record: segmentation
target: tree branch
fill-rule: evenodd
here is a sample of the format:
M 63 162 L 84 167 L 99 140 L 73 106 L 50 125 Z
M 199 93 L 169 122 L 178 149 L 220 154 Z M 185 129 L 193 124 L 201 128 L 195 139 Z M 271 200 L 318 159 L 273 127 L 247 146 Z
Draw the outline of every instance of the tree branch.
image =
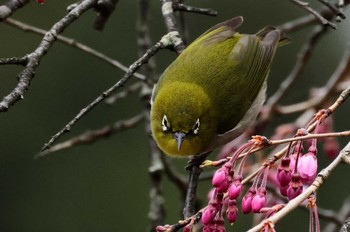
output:
M 166 26 L 167 26 L 167 30 L 170 34 L 171 31 L 176 39 L 176 40 L 173 44 L 176 51 L 176 52 L 181 53 L 185 48 L 184 42 L 183 41 L 181 37 L 178 29 L 176 25 L 176 20 L 174 14 L 173 4 L 173 0 L 161 0 L 162 6 L 161 8 L 162 12 L 165 22 Z
M 118 61 L 82 43 L 72 38 L 66 37 L 67 36 L 58 35 L 57 40 L 61 42 L 74 48 L 76 48 L 90 55 L 94 56 L 111 65 L 125 72 L 129 69 L 127 67 Z M 45 35 L 47 32 L 46 30 L 39 28 L 11 18 L 7 18 L 4 22 L 9 25 L 13 26 L 27 32 L 33 33 L 41 35 Z M 135 71 L 134 76 L 141 80 L 146 80 L 145 76 Z
M 22 7 L 28 3 L 29 3 L 29 0 L 9 0 L 4 3 L 4 4 L 0 6 L 0 22 L 9 17 L 17 10 Z
M 135 126 L 139 124 L 145 118 L 144 114 L 139 114 L 126 120 L 118 121 L 112 125 L 106 126 L 100 129 L 88 131 L 80 135 L 58 144 L 44 151 L 37 154 L 34 158 L 41 158 L 51 153 L 59 151 L 70 148 L 74 146 L 94 143 L 99 139 L 108 137 L 113 134 L 117 133 L 121 131 Z
M 112 14 L 115 9 L 116 4 L 120 1 L 118 0 L 98 0 L 97 3 L 94 8 L 98 13 L 98 14 L 94 23 L 94 28 L 97 30 L 103 30 L 104 27 L 111 14 Z
M 330 26 L 331 28 L 336 29 L 336 25 L 325 18 L 311 7 L 310 8 L 310 4 L 301 0 L 288 0 L 295 4 L 299 6 L 307 11 L 316 17 L 322 24 L 326 26 Z M 332 11 L 334 10 L 332 9 L 331 9 Z
M 133 75 L 143 64 L 147 63 L 150 58 L 161 49 L 167 47 L 171 42 L 171 35 L 167 34 L 157 43 L 152 47 L 140 58 L 131 65 L 126 73 L 123 78 L 122 78 L 114 85 L 105 91 L 100 95 L 92 102 L 84 108 L 67 124 L 57 133 L 53 136 L 51 138 L 43 147 L 41 151 L 43 151 L 51 147 L 54 142 L 65 133 L 69 132 L 72 126 L 86 114 L 102 101 L 112 94 L 116 90 L 122 87 Z
M 24 93 L 28 88 L 32 79 L 34 78 L 35 71 L 38 66 L 41 59 L 48 51 L 56 40 L 57 36 L 61 33 L 72 23 L 79 18 L 81 14 L 85 12 L 96 4 L 97 0 L 86 0 L 81 2 L 61 20 L 54 24 L 52 28 L 46 33 L 43 39 L 35 51 L 31 53 L 26 56 L 28 60 L 27 64 L 23 71 L 19 73 L 18 78 L 19 80 L 16 87 L 6 96 L 3 99 L 0 103 L 0 113 L 8 110 L 10 106 L 17 102 L 19 100 L 24 98 Z

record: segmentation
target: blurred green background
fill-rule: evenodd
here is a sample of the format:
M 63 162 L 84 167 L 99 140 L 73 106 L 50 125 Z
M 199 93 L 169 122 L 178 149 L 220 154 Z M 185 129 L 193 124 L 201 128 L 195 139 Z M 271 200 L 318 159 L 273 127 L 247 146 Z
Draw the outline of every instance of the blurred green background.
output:
M 126 231 L 144 231 L 148 223 L 149 193 L 150 183 L 148 173 L 149 149 L 143 123 L 137 127 L 90 145 L 77 147 L 52 154 L 40 160 L 33 160 L 34 156 L 46 142 L 84 107 L 123 76 L 123 72 L 114 68 L 103 62 L 76 49 L 57 42 L 42 60 L 25 98 L 0 116 L 0 231 L 34 232 L 49 231 L 53 232 Z M 92 30 L 95 12 L 89 11 L 67 29 L 62 35 L 74 38 L 120 61 L 128 66 L 137 59 L 138 49 L 136 37 L 136 23 L 138 15 L 138 1 L 121 1 L 103 31 Z M 217 18 L 194 14 L 185 14 L 191 40 L 216 23 L 238 15 L 244 15 L 245 22 L 239 31 L 254 33 L 266 25 L 278 25 L 308 13 L 286 1 L 270 0 L 263 1 L 251 0 L 233 1 L 229 0 L 215 1 L 206 0 L 185 2 L 190 5 L 213 8 L 219 12 Z M 348 19 L 338 24 L 338 30 L 332 30 L 323 37 L 303 75 L 283 103 L 293 103 L 307 98 L 309 87 L 322 86 L 336 68 L 350 38 L 350 21 Z M 144 109 L 136 93 L 112 106 L 101 104 L 80 121 L 69 134 L 65 135 L 60 141 L 64 141 L 89 129 L 96 129 L 119 120 L 129 118 Z M 17 11 L 12 17 L 41 28 L 48 29 L 66 14 L 66 7 L 74 2 L 65 0 L 47 1 L 42 6 L 34 1 Z M 2 23 L 0 23 L 0 57 L 20 57 L 33 51 L 41 40 L 41 36 L 30 34 Z M 306 38 L 311 26 L 290 35 L 294 42 L 279 50 L 273 65 L 269 82 L 269 96 L 277 89 L 278 85 L 290 71 L 296 59 L 296 55 Z M 349 169 L 343 165 L 337 169 L 318 194 L 319 206 L 336 210 L 341 206 L 341 200 L 350 193 L 350 185 L 341 177 L 350 174 Z M 166 223 L 174 223 L 181 217 L 181 204 L 180 195 L 174 186 L 165 177 L 162 187 L 166 200 Z M 17 84 L 16 76 L 23 67 L 15 66 L 0 66 L 0 96 L 5 96 Z M 278 227 L 283 231 L 307 231 L 308 217 L 307 213 L 297 211 L 281 221 Z M 160 1 L 151 1 L 151 21 L 150 26 L 153 42 L 157 41 L 166 31 L 160 9 Z M 335 130 L 349 129 L 349 119 L 350 109 L 348 101 L 335 115 Z M 175 57 L 175 53 L 163 49 L 156 57 L 158 75 Z M 232 230 L 239 231 L 245 230 L 251 224 L 250 220 L 238 220 Z M 209 187 L 208 183 L 200 186 L 200 193 L 204 199 Z M 179 159 L 174 161 L 181 172 L 187 160 Z M 276 119 L 279 123 L 289 121 L 299 115 Z M 320 169 L 328 164 L 329 160 L 321 158 Z M 304 216 L 295 223 L 289 223 L 299 217 L 298 212 Z M 268 130 L 266 136 L 271 135 L 275 123 Z M 344 145 L 349 139 L 343 138 L 340 145 Z M 350 18 L 350 10 L 345 12 Z

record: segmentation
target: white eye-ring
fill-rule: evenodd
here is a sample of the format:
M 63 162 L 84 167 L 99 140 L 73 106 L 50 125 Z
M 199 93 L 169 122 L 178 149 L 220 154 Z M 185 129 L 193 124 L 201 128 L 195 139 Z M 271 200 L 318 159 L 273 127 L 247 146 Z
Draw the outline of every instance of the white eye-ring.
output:
M 199 118 L 198 118 L 195 124 L 192 129 L 193 133 L 193 134 L 197 135 L 199 131 L 200 123 Z
M 170 124 L 168 120 L 166 115 L 164 115 L 161 124 L 162 122 L 162 131 L 164 132 L 168 132 L 170 129 Z

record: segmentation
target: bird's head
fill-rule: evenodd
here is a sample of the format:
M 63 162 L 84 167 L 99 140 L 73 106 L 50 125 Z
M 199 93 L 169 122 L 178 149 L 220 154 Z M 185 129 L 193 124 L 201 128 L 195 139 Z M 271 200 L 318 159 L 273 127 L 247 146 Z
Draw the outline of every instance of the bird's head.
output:
M 174 82 L 161 89 L 155 97 L 151 111 L 151 128 L 153 136 L 159 146 L 166 154 L 176 156 L 187 156 L 199 154 L 206 151 L 206 149 L 215 135 L 217 124 L 215 118 L 215 111 L 210 100 L 203 90 L 203 89 L 196 85 L 187 83 Z

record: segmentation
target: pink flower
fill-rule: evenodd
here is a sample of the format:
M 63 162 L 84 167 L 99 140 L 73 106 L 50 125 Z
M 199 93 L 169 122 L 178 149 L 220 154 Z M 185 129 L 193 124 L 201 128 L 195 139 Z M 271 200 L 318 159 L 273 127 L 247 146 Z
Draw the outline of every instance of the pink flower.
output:
M 293 173 L 291 179 L 291 181 L 287 190 L 287 195 L 289 199 L 289 200 L 293 199 L 302 193 L 303 187 L 303 186 L 300 180 L 300 176 L 299 173 Z
M 255 196 L 256 191 L 253 189 L 249 189 L 245 196 L 243 197 L 242 202 L 242 212 L 245 214 L 247 214 L 251 212 L 252 208 L 252 201 L 254 194 Z
M 202 224 L 206 225 L 210 224 L 213 220 L 217 213 L 217 209 L 212 205 L 209 205 L 204 211 L 202 215 L 201 220 Z
M 310 146 L 309 150 L 307 151 L 309 152 L 302 156 L 301 156 L 298 162 L 299 162 L 298 168 L 299 174 L 300 172 L 301 181 L 306 184 L 310 184 L 314 181 L 315 177 L 316 177 L 318 164 L 317 163 L 316 153 L 317 151 L 315 146 Z
M 289 183 L 291 179 L 290 162 L 291 161 L 289 157 L 284 157 L 281 162 L 280 166 L 278 168 L 277 175 L 277 179 L 279 183 L 279 185 L 283 187 L 288 186 Z
M 232 224 L 233 223 L 237 220 L 237 215 L 238 211 L 237 207 L 228 207 L 228 209 L 226 211 L 226 215 L 228 222 Z
M 242 182 L 242 177 L 235 177 L 233 182 L 231 184 L 228 189 L 228 197 L 231 199 L 235 199 L 239 196 L 242 191 L 242 187 L 241 180 Z
M 253 214 L 254 213 L 259 213 L 261 209 L 265 206 L 266 202 L 266 189 L 264 188 L 259 188 L 258 192 L 253 196 L 251 204 Z
M 226 215 L 227 219 L 231 224 L 235 222 L 237 218 L 237 214 L 238 210 L 236 204 L 236 200 L 229 200 L 228 203 L 228 207 L 226 211 Z
M 227 174 L 227 168 L 223 167 L 219 169 L 214 173 L 212 180 L 212 185 L 216 188 L 217 192 L 221 193 L 226 192 L 228 188 L 230 183 L 229 181 L 229 177 Z

